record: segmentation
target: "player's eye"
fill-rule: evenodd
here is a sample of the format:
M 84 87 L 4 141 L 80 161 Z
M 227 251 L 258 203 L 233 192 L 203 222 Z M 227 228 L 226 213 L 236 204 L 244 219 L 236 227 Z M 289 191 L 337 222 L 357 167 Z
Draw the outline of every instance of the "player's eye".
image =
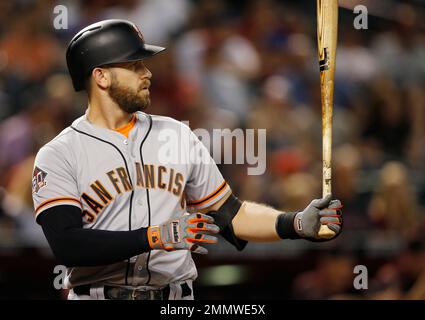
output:
M 137 70 L 138 66 L 139 66 L 138 61 L 136 61 L 130 64 L 130 68 L 133 70 Z
M 134 64 L 133 68 L 135 68 L 132 70 L 137 71 L 144 70 L 146 68 L 143 62 L 142 61 L 138 61 Z

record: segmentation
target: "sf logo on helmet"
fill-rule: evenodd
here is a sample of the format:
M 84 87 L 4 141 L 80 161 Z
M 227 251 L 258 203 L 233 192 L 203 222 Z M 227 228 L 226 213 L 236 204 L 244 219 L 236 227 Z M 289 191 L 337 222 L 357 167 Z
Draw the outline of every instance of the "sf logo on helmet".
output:
M 134 29 L 136 30 L 138 34 L 142 41 L 144 41 L 144 39 L 142 34 L 138 27 L 134 24 L 133 25 Z

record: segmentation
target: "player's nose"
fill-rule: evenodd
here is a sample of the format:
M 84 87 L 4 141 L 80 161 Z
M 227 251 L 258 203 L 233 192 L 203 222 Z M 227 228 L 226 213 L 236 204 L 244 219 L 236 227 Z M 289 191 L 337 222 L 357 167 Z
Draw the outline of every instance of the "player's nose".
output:
M 152 74 L 150 70 L 145 66 L 144 66 L 143 70 L 142 70 L 140 75 L 142 79 L 146 79 L 150 80 L 152 78 Z

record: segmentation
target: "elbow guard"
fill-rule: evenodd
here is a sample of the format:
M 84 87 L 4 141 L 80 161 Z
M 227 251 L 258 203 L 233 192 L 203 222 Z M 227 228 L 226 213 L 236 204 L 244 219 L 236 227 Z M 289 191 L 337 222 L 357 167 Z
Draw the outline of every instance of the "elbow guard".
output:
M 220 230 L 220 234 L 229 242 L 233 245 L 240 251 L 244 249 L 247 243 L 247 241 L 241 239 L 236 236 L 233 229 L 232 222 L 233 219 L 241 207 L 242 203 L 238 198 L 231 194 L 220 208 L 218 211 L 212 211 L 207 214 L 211 215 L 215 219 L 215 224 L 219 226 Z

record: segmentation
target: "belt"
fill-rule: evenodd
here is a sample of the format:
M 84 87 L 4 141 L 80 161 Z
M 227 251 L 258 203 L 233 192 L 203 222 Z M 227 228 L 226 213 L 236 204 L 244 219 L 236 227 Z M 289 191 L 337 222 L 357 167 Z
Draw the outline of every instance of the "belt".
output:
M 105 299 L 116 300 L 168 300 L 169 295 L 170 291 L 170 286 L 168 285 L 163 288 L 157 289 L 137 288 L 133 288 L 114 286 L 110 286 L 106 285 L 102 287 Z M 90 289 L 94 287 L 98 288 L 98 286 L 93 286 L 89 284 L 85 285 L 77 286 L 73 288 L 74 293 L 78 295 L 90 295 Z M 182 290 L 182 298 L 192 295 L 192 290 L 186 282 L 182 282 L 180 286 Z

